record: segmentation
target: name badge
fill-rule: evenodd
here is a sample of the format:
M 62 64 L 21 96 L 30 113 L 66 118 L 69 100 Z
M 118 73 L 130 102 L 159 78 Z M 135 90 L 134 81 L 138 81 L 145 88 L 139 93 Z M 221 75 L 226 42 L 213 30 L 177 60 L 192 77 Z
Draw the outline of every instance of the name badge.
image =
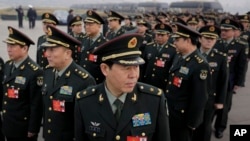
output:
M 72 95 L 73 88 L 70 86 L 62 86 L 60 89 L 60 94 L 67 95 Z
M 61 112 L 65 112 L 65 101 L 55 100 L 52 101 L 53 109 L 54 111 Z
M 15 83 L 18 84 L 25 84 L 26 80 L 26 78 L 21 76 L 17 76 L 15 79 Z
M 132 117 L 133 127 L 143 126 L 146 125 L 150 125 L 151 123 L 151 118 L 149 113 L 142 113 L 140 114 L 135 115 Z
M 181 73 L 187 75 L 189 72 L 189 68 L 185 67 L 182 66 L 179 71 Z
M 19 98 L 19 91 L 16 89 L 12 88 L 8 88 L 7 92 L 8 98 L 12 98 L 17 99 Z

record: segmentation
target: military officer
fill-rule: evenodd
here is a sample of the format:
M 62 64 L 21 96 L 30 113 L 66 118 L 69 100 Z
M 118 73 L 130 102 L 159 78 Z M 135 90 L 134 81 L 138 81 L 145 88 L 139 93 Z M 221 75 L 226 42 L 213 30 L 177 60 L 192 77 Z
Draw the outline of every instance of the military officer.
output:
M 122 27 L 127 31 L 129 31 L 135 29 L 135 27 L 133 25 L 132 21 L 132 17 L 130 16 L 125 16 L 124 19 L 124 25 Z
M 96 48 L 107 41 L 106 40 L 104 36 L 100 33 L 101 25 L 105 23 L 104 22 L 100 15 L 95 12 L 96 11 L 88 10 L 86 14 L 87 16 L 85 20 L 84 19 L 86 34 L 87 36 L 84 38 L 83 39 L 82 49 L 81 54 L 80 65 L 90 73 L 95 79 L 97 84 L 101 83 L 104 79 L 104 77 L 97 62 L 97 56 L 92 53 L 95 48 Z
M 91 85 L 95 84 L 93 77 L 85 70 L 74 62 L 72 58 L 72 51 L 76 45 L 81 45 L 81 43 L 77 40 L 66 33 L 61 31 L 54 26 L 48 25 L 47 27 L 48 33 L 47 42 L 42 44 L 45 48 L 49 64 L 49 67 L 46 68 L 44 74 L 44 84 L 42 90 L 43 99 L 44 103 L 44 118 L 43 135 L 46 141 L 74 141 L 74 106 L 75 96 L 76 92 L 86 88 Z
M 188 27 L 189 27 L 194 30 L 197 30 L 198 28 L 199 19 L 197 17 L 193 16 L 189 18 L 186 23 L 187 23 Z
M 240 15 L 239 14 L 238 19 L 243 26 L 243 31 L 242 29 L 241 37 L 245 39 L 248 43 L 250 49 L 250 37 L 249 24 L 250 20 L 249 22 L 249 16 L 247 15 Z M 250 59 L 250 54 L 248 54 L 248 62 Z
M 126 34 L 109 41 L 98 48 L 93 52 L 99 57 L 101 69 L 106 78 L 105 82 L 95 86 L 86 89 L 78 93 L 75 108 L 75 121 L 76 141 L 109 141 L 113 140 L 118 141 L 135 140 L 160 141 L 158 140 L 170 141 L 168 122 L 168 116 L 167 109 L 163 92 L 161 89 L 142 83 L 137 82 L 139 75 L 139 65 L 144 63 L 144 60 L 140 56 L 141 52 L 139 51 L 139 47 L 142 41 L 142 37 L 138 34 Z
M 207 84 L 210 73 L 209 67 L 207 62 L 206 62 L 198 51 L 196 46 L 197 42 L 197 38 L 201 35 L 199 33 L 193 30 L 182 24 L 176 23 L 177 29 L 173 36 L 174 40 L 174 44 L 176 48 L 179 53 L 175 58 L 172 66 L 169 72 L 168 84 L 166 88 L 166 95 L 169 107 L 171 140 L 176 141 L 190 141 L 192 138 L 192 132 L 201 124 L 203 117 L 203 112 L 207 101 L 208 93 L 208 88 Z
M 9 34 L 8 38 L 4 41 L 7 45 L 7 49 L 10 60 L 5 63 L 4 78 L 3 83 L 4 91 L 2 113 L 3 111 L 3 132 L 7 139 L 7 141 L 37 141 L 37 137 L 40 128 L 42 115 L 42 105 L 41 88 L 43 81 L 43 72 L 41 68 L 29 57 L 28 52 L 30 45 L 35 43 L 28 37 L 19 31 L 12 27 L 8 26 Z
M 220 35 L 220 28 L 216 26 L 210 25 L 212 26 L 208 26 L 202 27 L 199 31 L 202 35 L 199 39 L 199 41 L 201 45 L 199 49 L 199 50 L 204 57 L 207 61 L 208 62 L 211 69 L 210 74 L 211 72 L 211 83 L 209 83 L 210 93 L 209 91 L 209 96 L 204 113 L 203 119 L 203 123 L 195 130 L 194 134 L 193 141 L 210 141 L 211 139 L 212 127 L 211 128 L 213 116 L 216 109 L 223 109 L 227 92 L 227 88 L 229 73 L 229 67 L 227 62 L 227 58 L 226 54 L 218 51 L 214 49 L 213 48 L 216 42 Z
M 71 28 L 71 32 L 69 32 L 69 36 L 70 35 L 74 37 L 81 42 L 83 42 L 83 39 L 86 35 L 82 32 L 83 28 L 83 26 L 82 17 L 80 16 L 75 16 L 68 24 L 68 26 L 72 27 Z M 78 64 L 80 63 L 81 50 L 81 46 L 75 46 L 75 47 L 72 53 L 73 53 L 72 56 L 74 61 Z
M 232 102 L 233 91 L 237 92 L 239 88 L 244 86 L 246 70 L 247 62 L 248 49 L 245 45 L 245 44 L 234 38 L 234 30 L 237 29 L 238 23 L 232 19 L 226 18 L 221 21 L 220 27 L 221 29 L 221 40 L 218 40 L 214 48 L 218 49 L 217 50 L 227 54 L 228 58 L 229 66 L 229 78 L 226 102 L 223 109 L 219 110 L 216 111 L 216 118 L 215 125 L 214 125 L 216 130 L 214 135 L 218 138 L 222 138 L 223 136 L 223 131 L 226 129 L 228 117 L 228 114 L 231 108 Z
M 45 34 L 39 37 L 37 43 L 37 47 L 36 62 L 41 66 L 39 67 L 45 68 L 48 64 L 47 57 L 46 59 L 45 49 L 41 47 L 41 44 L 45 42 L 46 40 L 47 35 L 47 31 L 46 26 L 48 25 L 52 25 L 56 26 L 58 24 L 58 20 L 57 19 L 53 14 L 49 13 L 45 13 L 42 15 L 43 29 L 43 30 Z
M 110 12 L 108 14 L 108 18 L 107 18 L 108 20 L 109 30 L 106 34 L 106 38 L 109 40 L 110 40 L 121 35 L 125 33 L 126 31 L 121 25 L 121 23 L 124 19 L 124 17 L 118 13 L 114 11 L 110 10 Z
M 4 67 L 3 69 L 4 65 L 4 62 L 2 58 L 0 56 L 0 82 L 2 83 L 3 82 L 3 78 L 4 72 L 3 73 Z M 1 141 L 5 141 L 5 138 L 2 132 L 2 119 L 0 116 L 0 139 Z M 3 91 L 3 85 L 1 85 L 0 88 L 0 111 L 2 111 L 2 105 Z
M 173 60 L 176 53 L 176 49 L 171 45 L 168 42 L 169 37 L 172 31 L 171 27 L 165 24 L 161 23 L 162 24 L 157 24 L 155 28 L 155 37 L 156 35 L 155 42 L 154 42 L 147 44 L 147 45 L 142 55 L 143 59 L 145 60 L 145 64 L 141 66 L 141 72 L 140 81 L 160 88 L 164 90 L 166 89 L 167 81 L 170 67 L 172 66 Z

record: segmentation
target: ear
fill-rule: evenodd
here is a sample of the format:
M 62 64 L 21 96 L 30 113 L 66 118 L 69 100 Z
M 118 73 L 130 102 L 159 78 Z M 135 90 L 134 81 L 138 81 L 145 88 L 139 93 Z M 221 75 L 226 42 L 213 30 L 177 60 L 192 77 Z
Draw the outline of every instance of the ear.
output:
M 107 76 L 110 69 L 108 65 L 104 63 L 101 63 L 100 68 L 104 76 Z
M 201 38 L 203 37 L 199 37 L 198 39 L 201 44 Z

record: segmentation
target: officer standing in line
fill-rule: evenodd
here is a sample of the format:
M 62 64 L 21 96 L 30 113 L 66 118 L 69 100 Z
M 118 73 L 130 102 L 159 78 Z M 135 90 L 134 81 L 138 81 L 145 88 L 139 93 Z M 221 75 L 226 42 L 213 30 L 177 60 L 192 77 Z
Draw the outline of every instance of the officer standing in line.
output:
M 189 18 L 186 23 L 187 23 L 187 26 L 196 31 L 197 31 L 198 27 L 199 19 L 197 17 L 193 16 Z
M 172 67 L 170 68 L 167 88 L 166 89 L 166 96 L 169 107 L 170 126 L 171 140 L 176 141 L 191 141 L 192 137 L 192 133 L 202 122 L 204 109 L 207 101 L 208 93 L 208 81 L 210 76 L 210 72 L 208 64 L 203 58 L 197 49 L 196 45 L 197 43 L 197 39 L 200 35 L 199 33 L 181 24 L 176 23 L 177 29 L 173 36 L 176 49 L 179 54 L 175 58 Z
M 109 40 L 110 40 L 119 36 L 125 33 L 126 31 L 121 25 L 121 23 L 124 19 L 124 17 L 118 13 L 114 11 L 110 10 L 112 11 L 109 11 L 108 16 L 108 20 L 109 30 L 106 34 L 106 38 Z
M 98 48 L 93 52 L 99 57 L 101 69 L 106 78 L 105 82 L 95 86 L 86 89 L 77 93 L 77 98 L 75 108 L 75 121 L 76 141 L 91 141 L 95 140 L 106 141 L 118 140 L 121 141 L 144 140 L 151 141 L 170 141 L 169 125 L 168 120 L 167 104 L 162 90 L 153 86 L 137 82 L 139 75 L 139 65 L 144 63 L 144 60 L 140 57 L 141 53 L 139 49 L 143 37 L 138 34 L 126 34 L 109 41 Z
M 3 83 L 4 91 L 2 113 L 3 111 L 3 127 L 2 125 L 3 132 L 7 139 L 7 141 L 37 141 L 37 137 L 40 129 L 42 116 L 42 102 L 41 87 L 43 83 L 43 72 L 41 68 L 28 56 L 28 52 L 30 45 L 35 43 L 31 39 L 19 31 L 10 26 L 8 27 L 9 33 L 9 37 L 4 41 L 7 45 L 7 49 L 10 60 L 5 63 L 4 70 L 4 78 Z
M 58 21 L 54 15 L 50 13 L 45 13 L 42 15 L 43 29 L 43 30 L 45 34 L 39 37 L 37 43 L 37 48 L 36 61 L 39 66 L 40 64 L 40 67 L 44 69 L 48 64 L 48 61 L 46 57 L 45 50 L 46 49 L 42 48 L 41 44 L 45 42 L 46 42 L 47 35 L 47 31 L 46 26 L 48 25 L 52 25 L 56 26 L 59 22 Z
M 85 69 L 94 77 L 97 84 L 103 82 L 104 78 L 103 74 L 102 74 L 98 63 L 97 62 L 97 56 L 92 53 L 95 48 L 106 42 L 106 40 L 104 36 L 100 33 L 101 25 L 105 23 L 104 22 L 100 15 L 95 12 L 96 11 L 88 10 L 86 14 L 87 16 L 85 20 L 84 19 L 85 27 L 85 31 L 87 36 L 84 37 L 82 41 L 83 42 L 82 47 L 80 63 L 80 67 L 81 66 Z
M 78 40 L 78 41 L 83 42 L 83 40 L 86 35 L 82 32 L 83 30 L 83 26 L 82 17 L 80 16 L 76 16 L 68 23 L 68 26 L 72 27 L 71 28 L 71 32 L 69 32 L 69 36 L 70 35 Z M 73 53 L 72 56 L 74 61 L 78 64 L 80 63 L 81 50 L 81 46 L 75 46 L 75 47 L 72 53 Z
M 85 70 L 74 62 L 72 58 L 72 51 L 76 45 L 81 45 L 81 42 L 80 42 L 66 33 L 63 32 L 51 25 L 47 25 L 48 34 L 47 41 L 41 45 L 45 48 L 49 64 L 49 66 L 44 71 L 44 84 L 42 90 L 44 109 L 43 135 L 46 141 L 74 141 L 74 106 L 75 96 L 76 92 L 86 88 L 91 85 L 95 85 L 95 82 L 92 76 Z
M 3 82 L 4 72 L 3 73 L 4 67 L 4 62 L 2 58 L 0 56 L 0 82 L 2 83 Z M 2 99 L 4 94 L 3 93 L 3 85 L 1 85 L 0 88 L 0 111 L 2 111 Z M 2 132 L 2 119 L 0 116 L 0 139 L 1 141 L 5 141 L 5 138 Z
M 141 66 L 141 73 L 140 77 L 141 77 L 140 81 L 160 88 L 163 90 L 167 89 L 166 88 L 169 71 L 169 70 L 172 65 L 176 52 L 176 51 L 175 47 L 171 46 L 168 42 L 169 37 L 172 32 L 172 31 L 171 27 L 165 24 L 161 23 L 162 24 L 157 24 L 155 28 L 155 42 L 149 43 L 146 47 L 142 55 L 143 59 L 145 60 L 145 64 Z
M 207 61 L 211 69 L 210 74 L 211 72 L 211 83 L 209 84 L 210 88 L 209 96 L 204 113 L 203 119 L 203 123 L 196 129 L 194 133 L 193 140 L 191 141 L 209 141 L 211 140 L 212 128 L 212 121 L 215 110 L 219 109 L 223 109 L 227 92 L 228 81 L 229 73 L 229 66 L 227 62 L 227 58 L 226 54 L 218 51 L 214 49 L 213 48 L 216 42 L 220 35 L 220 28 L 212 25 L 211 26 L 207 26 L 203 27 L 198 31 L 203 35 L 199 38 L 199 41 L 201 45 L 199 49 L 200 52 L 204 57 Z
M 132 17 L 130 16 L 125 16 L 124 19 L 124 25 L 121 27 L 123 28 L 127 31 L 134 30 L 135 28 L 133 25 L 132 21 Z
M 237 91 L 240 87 L 244 87 L 245 78 L 246 74 L 247 61 L 248 49 L 245 44 L 234 38 L 235 31 L 234 30 L 238 28 L 238 23 L 232 19 L 226 18 L 221 21 L 220 25 L 221 31 L 221 40 L 218 40 L 214 48 L 218 49 L 217 50 L 227 54 L 228 58 L 229 66 L 229 77 L 228 88 L 227 92 L 226 101 L 223 109 L 219 110 L 216 111 L 216 119 L 214 127 L 215 127 L 215 137 L 220 138 L 224 137 L 223 136 L 223 132 L 226 128 L 227 126 L 228 114 L 231 109 L 233 93 L 234 91 L 237 92 Z

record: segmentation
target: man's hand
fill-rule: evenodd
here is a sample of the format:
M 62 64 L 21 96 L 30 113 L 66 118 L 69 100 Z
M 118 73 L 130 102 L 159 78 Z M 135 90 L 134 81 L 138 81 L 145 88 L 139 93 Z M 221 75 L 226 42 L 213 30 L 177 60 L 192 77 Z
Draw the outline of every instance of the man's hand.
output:
M 36 135 L 36 133 L 34 133 L 28 132 L 28 133 L 27 137 L 30 138 Z
M 215 109 L 223 109 L 224 105 L 223 104 L 215 103 L 214 105 Z

